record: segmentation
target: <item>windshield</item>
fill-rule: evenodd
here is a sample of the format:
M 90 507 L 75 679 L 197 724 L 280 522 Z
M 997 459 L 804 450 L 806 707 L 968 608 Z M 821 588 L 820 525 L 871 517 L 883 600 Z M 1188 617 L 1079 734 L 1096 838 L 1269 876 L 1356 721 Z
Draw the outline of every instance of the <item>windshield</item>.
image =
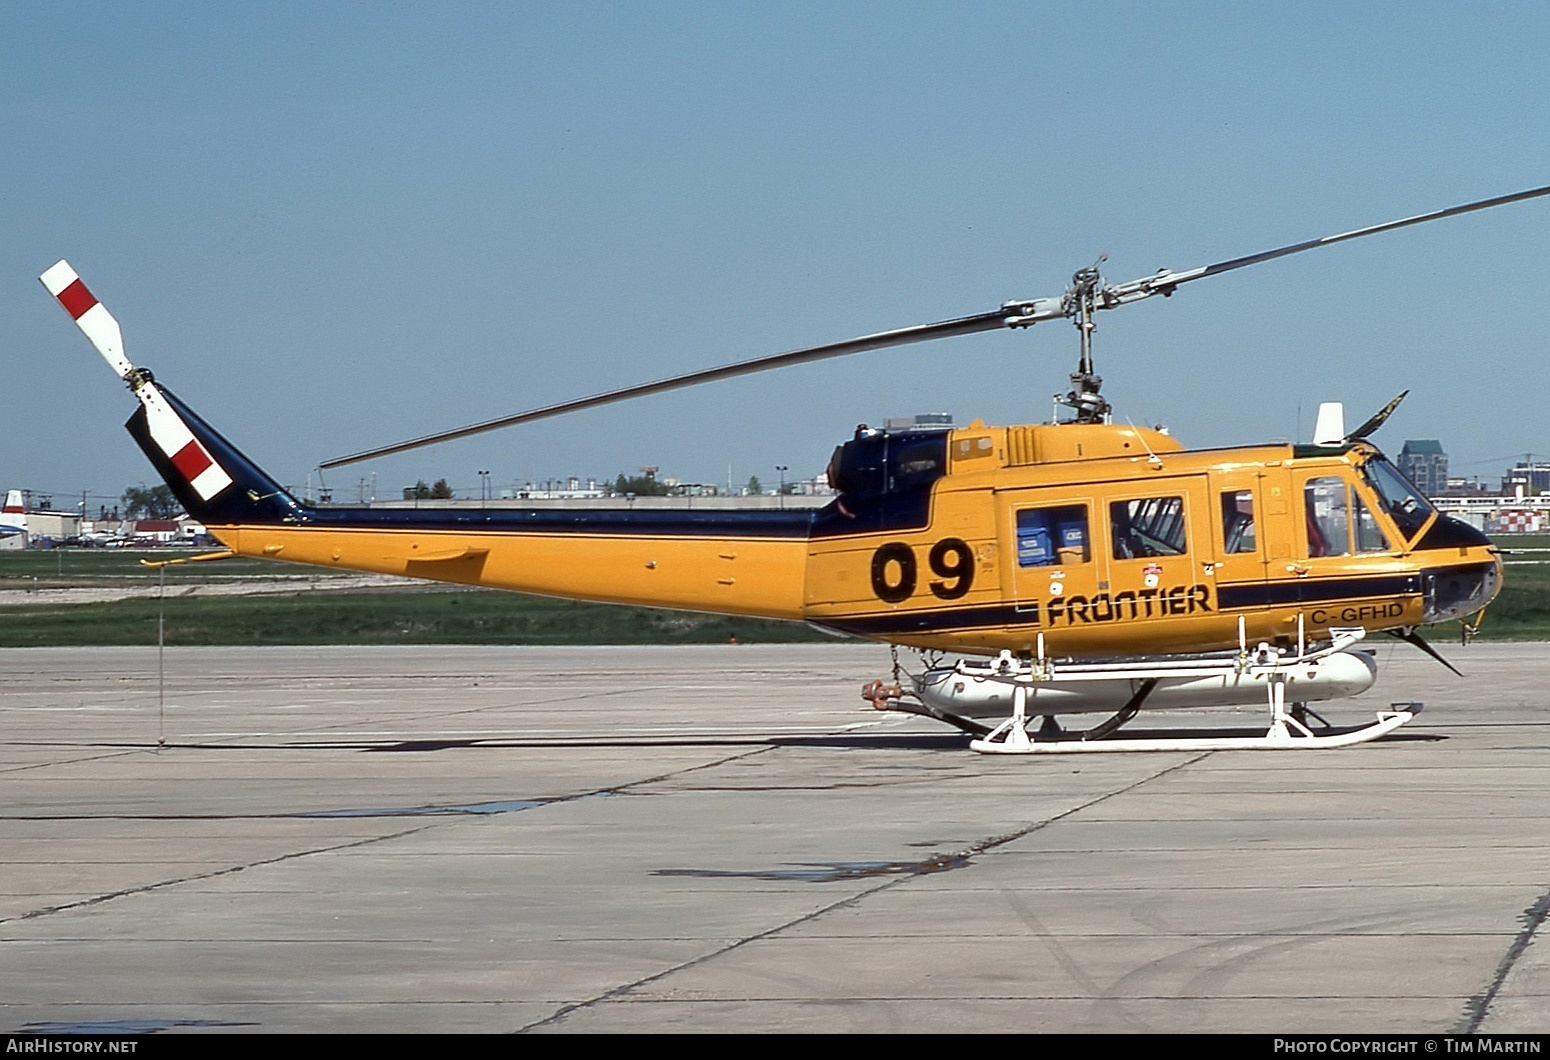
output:
M 1413 538 L 1435 511 L 1424 495 L 1384 458 L 1375 456 L 1364 465 L 1363 472 L 1368 483 L 1376 492 L 1383 507 L 1393 519 L 1407 539 Z

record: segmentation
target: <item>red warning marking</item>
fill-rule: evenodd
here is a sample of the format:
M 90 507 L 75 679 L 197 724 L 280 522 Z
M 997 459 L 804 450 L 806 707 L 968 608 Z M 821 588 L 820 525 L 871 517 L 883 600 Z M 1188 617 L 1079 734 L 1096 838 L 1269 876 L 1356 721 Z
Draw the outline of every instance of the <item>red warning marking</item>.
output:
M 200 474 L 212 465 L 213 461 L 196 440 L 190 440 L 184 447 L 171 457 L 172 463 L 187 481 L 191 482 Z
M 78 319 L 99 302 L 78 277 L 75 281 L 59 292 L 57 299 L 73 319 Z

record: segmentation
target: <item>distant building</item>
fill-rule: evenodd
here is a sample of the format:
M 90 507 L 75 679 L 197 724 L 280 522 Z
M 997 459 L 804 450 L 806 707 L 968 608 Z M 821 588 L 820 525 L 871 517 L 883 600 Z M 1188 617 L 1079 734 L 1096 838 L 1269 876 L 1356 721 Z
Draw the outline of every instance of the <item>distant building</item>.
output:
M 1550 523 L 1550 497 L 1480 496 L 1442 498 L 1436 503 L 1439 511 L 1482 530 L 1489 535 L 1524 533 L 1541 533 Z
M 1438 440 L 1407 440 L 1400 451 L 1397 462 L 1401 471 L 1428 497 L 1437 497 L 1446 494 L 1448 486 L 1448 459 Z
M 1529 459 L 1519 462 L 1505 472 L 1502 479 L 1501 493 L 1506 496 L 1518 495 L 1537 496 L 1550 492 L 1550 463 L 1538 462 Z
M 1457 498 L 1480 497 L 1491 495 L 1490 487 L 1476 479 L 1450 476 L 1447 483 L 1447 488 L 1443 496 L 1450 498 Z
M 175 519 L 139 519 L 134 521 L 133 536 L 138 543 L 151 542 L 159 544 L 171 544 L 180 537 L 179 521 Z
M 80 534 L 81 517 L 79 513 L 53 510 L 29 510 L 26 514 L 27 548 L 49 547 L 66 542 L 73 542 Z
M 584 481 L 578 476 L 570 476 L 565 479 L 548 479 L 540 483 L 529 481 L 518 487 L 500 490 L 499 497 L 504 500 L 566 500 L 603 498 L 608 492 L 607 488 L 593 477 Z

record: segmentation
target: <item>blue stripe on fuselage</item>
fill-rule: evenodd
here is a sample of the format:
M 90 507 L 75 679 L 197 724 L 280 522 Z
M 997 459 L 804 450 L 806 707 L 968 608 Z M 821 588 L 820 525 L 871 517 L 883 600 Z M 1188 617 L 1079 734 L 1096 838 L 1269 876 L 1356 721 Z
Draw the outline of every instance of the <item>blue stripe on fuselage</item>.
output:
M 321 529 L 485 533 L 578 534 L 624 536 L 806 538 L 816 515 L 813 510 L 765 511 L 748 512 L 716 510 L 551 509 L 499 508 L 479 509 L 431 508 L 413 509 L 383 508 L 309 508 L 300 525 Z

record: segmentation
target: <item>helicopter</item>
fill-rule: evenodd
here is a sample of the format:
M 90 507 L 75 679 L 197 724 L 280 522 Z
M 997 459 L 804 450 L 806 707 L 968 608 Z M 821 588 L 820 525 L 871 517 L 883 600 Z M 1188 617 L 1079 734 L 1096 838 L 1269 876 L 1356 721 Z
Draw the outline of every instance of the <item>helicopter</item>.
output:
M 1308 705 L 1365 692 L 1377 679 L 1375 656 L 1359 646 L 1371 633 L 1392 633 L 1442 660 L 1418 629 L 1478 617 L 1502 587 L 1501 557 L 1483 532 L 1439 512 L 1369 439 L 1404 395 L 1348 433 L 1340 405 L 1322 406 L 1312 441 L 1190 451 L 1163 430 L 1116 424 L 1093 364 L 1095 314 L 1175 290 L 1195 280 L 1359 237 L 1549 195 L 1547 185 L 1180 271 L 1165 270 L 1122 284 L 1105 283 L 1097 264 L 1077 270 L 1062 296 L 1009 301 L 987 312 L 766 356 L 635 385 L 323 461 L 322 470 L 632 398 L 850 354 L 1066 319 L 1079 331 L 1079 363 L 1050 423 L 874 430 L 864 425 L 834 450 L 827 473 L 837 497 L 819 510 L 750 511 L 418 507 L 414 510 L 312 506 L 291 494 L 126 354 L 119 323 L 64 260 L 39 278 L 140 402 L 126 427 L 182 504 L 227 550 L 194 559 L 246 556 L 579 599 L 796 621 L 893 646 L 894 674 L 862 690 L 874 708 L 925 716 L 965 730 L 975 751 L 1010 754 L 1197 749 L 1319 749 L 1370 741 L 1413 719 L 1420 704 L 1395 704 L 1366 726 L 1334 727 Z M 1264 733 L 1126 739 L 1113 735 L 1143 709 L 1259 705 L 1270 713 Z M 1086 731 L 1067 732 L 1060 717 L 1109 714 Z M 920 652 L 923 670 L 905 673 L 897 649 Z

